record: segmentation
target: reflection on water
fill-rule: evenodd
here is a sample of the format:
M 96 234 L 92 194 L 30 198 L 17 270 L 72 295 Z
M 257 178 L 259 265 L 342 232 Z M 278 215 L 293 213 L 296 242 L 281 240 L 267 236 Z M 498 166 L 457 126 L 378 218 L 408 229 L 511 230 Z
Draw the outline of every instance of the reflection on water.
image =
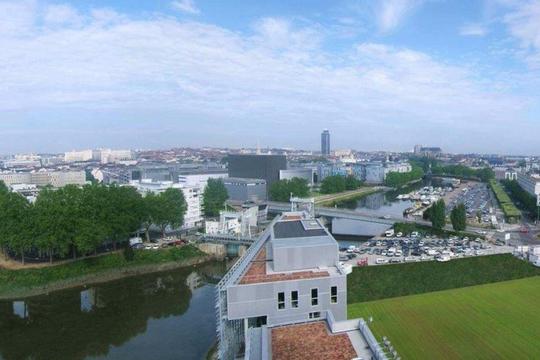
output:
M 225 272 L 225 263 L 213 263 L 200 266 L 129 278 L 85 288 L 71 289 L 17 301 L 0 301 L 0 358 L 8 360 L 15 359 L 84 359 L 88 358 L 127 359 L 202 359 L 215 339 L 214 298 L 214 285 Z
M 425 181 L 423 182 L 419 182 L 403 188 L 393 191 L 375 193 L 356 199 L 346 200 L 338 203 L 337 206 L 341 208 L 345 208 L 353 210 L 357 209 L 362 212 L 374 214 L 378 216 L 382 216 L 389 215 L 395 217 L 403 216 L 403 211 L 413 205 L 413 202 L 408 200 L 404 201 L 396 199 L 398 195 L 408 193 L 429 185 L 429 182 Z

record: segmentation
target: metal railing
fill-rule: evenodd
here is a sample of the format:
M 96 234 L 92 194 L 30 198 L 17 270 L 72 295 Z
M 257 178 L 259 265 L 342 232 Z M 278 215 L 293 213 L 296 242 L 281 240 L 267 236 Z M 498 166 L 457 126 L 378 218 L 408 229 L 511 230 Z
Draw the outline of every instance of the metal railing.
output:
M 373 334 L 370 329 L 366 321 L 362 317 L 359 321 L 359 329 L 370 348 L 376 360 L 388 360 L 388 358 Z

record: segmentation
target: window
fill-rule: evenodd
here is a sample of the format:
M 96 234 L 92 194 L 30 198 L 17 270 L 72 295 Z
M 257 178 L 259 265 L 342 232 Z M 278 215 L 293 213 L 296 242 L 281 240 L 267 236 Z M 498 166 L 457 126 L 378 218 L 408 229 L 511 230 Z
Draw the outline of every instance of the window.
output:
M 285 293 L 283 292 L 279 292 L 278 295 L 278 310 L 285 309 Z
M 298 308 L 298 291 L 292 291 L 291 294 L 291 307 L 294 308 Z
M 338 286 L 332 286 L 331 289 L 331 303 L 336 304 L 338 302 L 337 287 Z
M 315 319 L 320 318 L 320 312 L 312 312 L 310 313 L 309 314 L 309 318 L 311 319 Z
M 311 305 L 314 306 L 318 305 L 318 289 L 316 288 L 312 289 L 311 290 Z

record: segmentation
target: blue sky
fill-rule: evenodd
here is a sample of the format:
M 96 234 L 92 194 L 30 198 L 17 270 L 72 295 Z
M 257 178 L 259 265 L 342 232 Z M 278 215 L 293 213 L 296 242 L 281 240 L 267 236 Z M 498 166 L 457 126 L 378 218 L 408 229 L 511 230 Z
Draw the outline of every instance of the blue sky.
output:
M 333 148 L 353 148 L 361 150 L 410 150 L 417 143 L 442 147 L 447 151 L 520 154 L 539 154 L 538 139 L 540 132 L 540 1 L 491 0 L 467 1 L 448 0 L 224 1 L 209 0 L 95 1 L 0 0 L 0 153 L 60 151 L 93 147 L 165 148 L 175 146 L 278 146 L 318 149 L 321 129 L 330 128 Z

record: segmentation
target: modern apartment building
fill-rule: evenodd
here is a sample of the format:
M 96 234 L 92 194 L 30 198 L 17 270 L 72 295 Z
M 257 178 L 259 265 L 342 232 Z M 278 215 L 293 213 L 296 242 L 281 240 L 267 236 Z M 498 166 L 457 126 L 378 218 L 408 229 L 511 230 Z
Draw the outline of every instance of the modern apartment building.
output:
M 133 181 L 129 184 L 136 188 L 140 193 L 145 194 L 151 192 L 158 194 L 170 188 L 180 189 L 183 193 L 187 207 L 184 217 L 184 222 L 183 229 L 188 229 L 196 227 L 202 224 L 203 219 L 202 196 L 203 190 L 198 186 L 193 186 L 165 181 L 139 180 L 141 181 Z
M 358 357 L 370 358 L 371 351 L 366 350 L 366 343 L 360 331 L 362 320 L 347 320 L 347 297 L 346 270 L 339 262 L 338 243 L 317 219 L 310 218 L 306 212 L 287 212 L 275 219 L 246 253 L 230 270 L 218 285 L 217 309 L 219 342 L 219 358 L 225 360 L 235 359 L 244 348 L 244 359 L 287 359 L 294 354 L 287 352 L 293 344 L 295 359 L 354 359 Z

